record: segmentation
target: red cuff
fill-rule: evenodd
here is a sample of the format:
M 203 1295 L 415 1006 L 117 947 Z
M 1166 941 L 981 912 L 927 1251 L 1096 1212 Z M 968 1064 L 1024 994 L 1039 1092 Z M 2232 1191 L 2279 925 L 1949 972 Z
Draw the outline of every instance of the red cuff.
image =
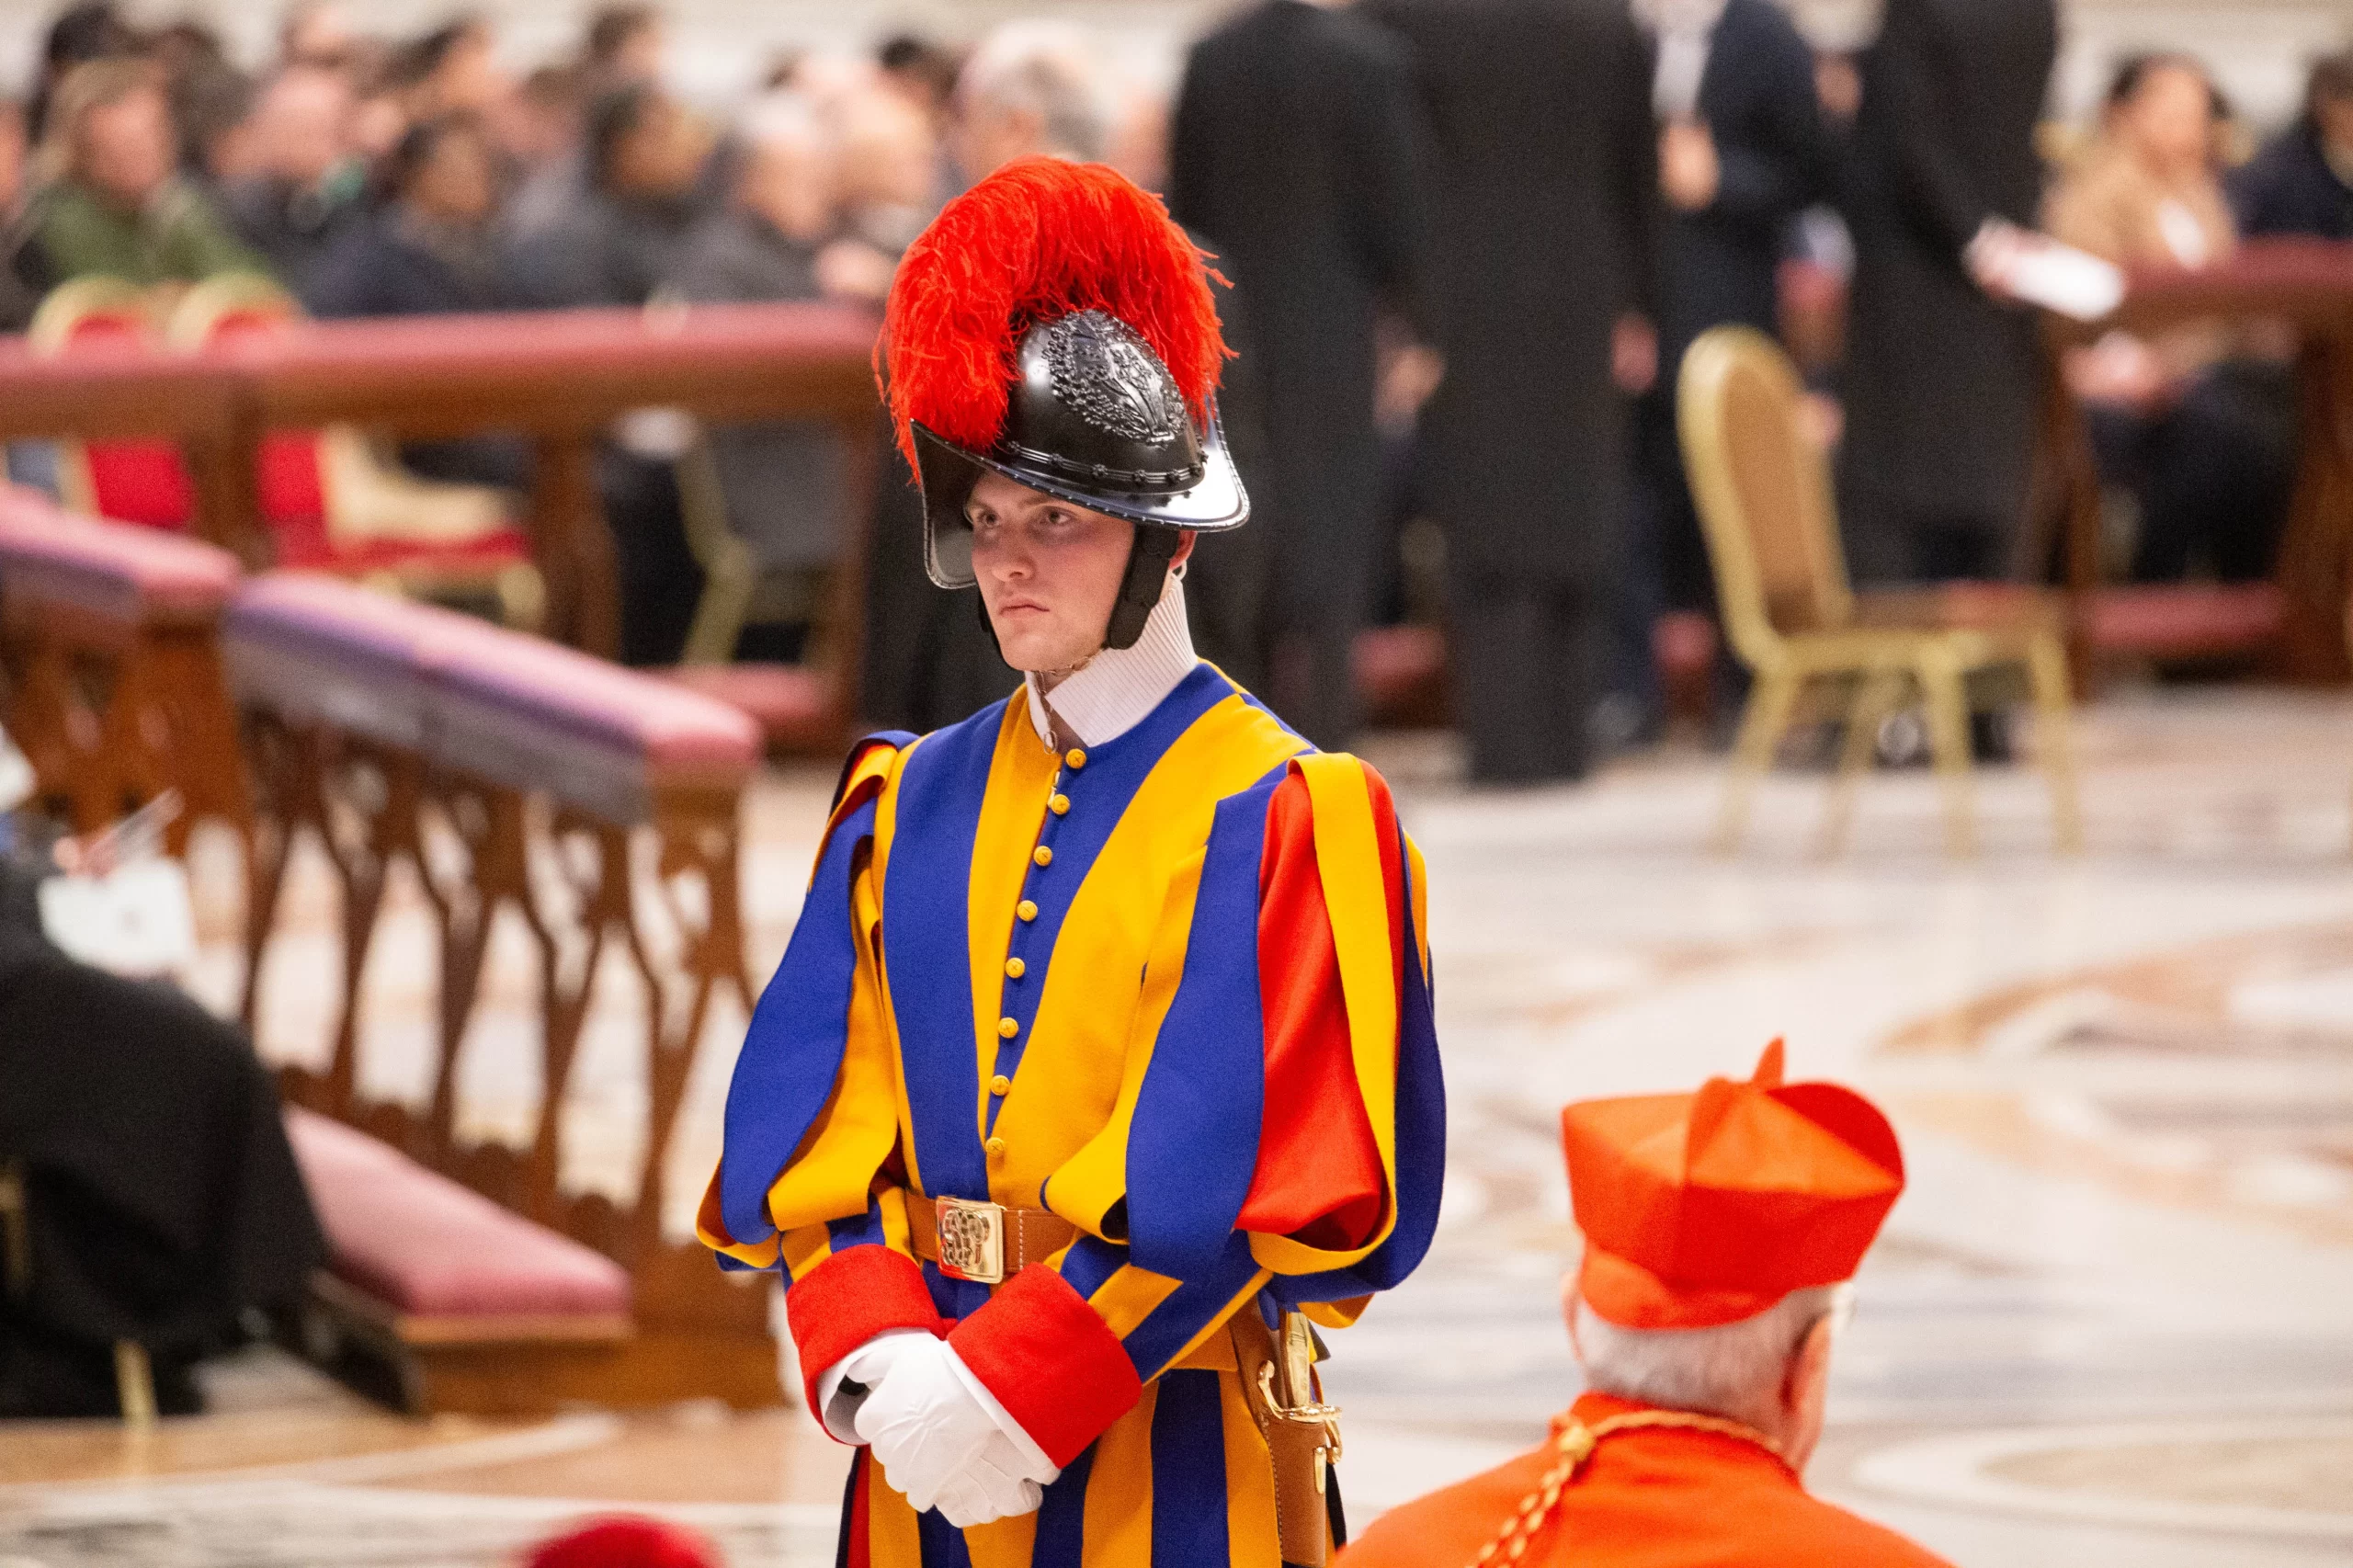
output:
M 1044 1265 L 1031 1265 L 997 1290 L 988 1303 L 959 1324 L 948 1338 L 964 1363 L 1057 1466 L 1066 1466 L 1115 1420 L 1139 1402 L 1142 1385 L 1121 1342 L 1094 1310 L 1058 1272 Z
M 790 1287 L 786 1297 L 789 1325 L 803 1369 L 805 1406 L 821 1420 L 815 1384 L 822 1373 L 884 1331 L 915 1327 L 943 1335 L 949 1325 L 934 1307 L 920 1264 L 883 1245 L 863 1243 L 834 1255 Z

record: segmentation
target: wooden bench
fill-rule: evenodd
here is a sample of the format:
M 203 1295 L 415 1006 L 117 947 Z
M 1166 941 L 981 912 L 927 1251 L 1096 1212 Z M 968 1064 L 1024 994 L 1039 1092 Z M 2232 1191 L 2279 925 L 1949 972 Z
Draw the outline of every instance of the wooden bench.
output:
M 193 822 L 213 817 L 249 835 L 251 804 L 218 653 L 216 629 L 240 574 L 233 557 L 210 545 L 70 513 L 33 491 L 0 484 L 0 667 L 6 676 L 0 719 L 32 764 L 40 793 L 81 833 L 97 831 L 170 788 L 179 790 L 185 809 L 167 836 L 174 852 L 182 852 Z
M 579 1315 L 517 1312 L 530 1333 L 483 1338 L 478 1320 L 461 1335 L 391 1298 L 367 1267 L 340 1263 L 320 1309 L 343 1323 L 347 1343 L 372 1343 L 400 1363 L 399 1385 L 428 1409 L 528 1411 L 574 1399 L 625 1405 L 711 1395 L 749 1406 L 780 1399 L 765 1292 L 723 1280 L 700 1246 L 664 1236 L 665 1163 L 709 1007 L 724 992 L 750 1009 L 738 894 L 738 801 L 760 755 L 757 727 L 733 709 L 668 683 L 543 642 L 319 577 L 273 573 L 242 588 L 223 624 L 232 683 L 247 714 L 260 819 L 250 953 L 260 972 L 290 848 L 305 835 L 323 845 L 343 887 L 344 967 L 334 1053 L 324 1073 L 289 1068 L 281 1077 L 290 1101 L 352 1126 L 501 1207 L 608 1258 L 630 1277 L 629 1333 L 615 1338 Z M 645 1131 L 634 1196 L 621 1203 L 560 1187 L 564 1113 L 582 1033 L 601 967 L 627 963 L 645 991 Z M 419 1109 L 361 1095 L 364 979 L 389 870 L 405 859 L 426 893 L 439 941 L 430 1099 Z M 459 1124 L 460 1069 L 495 920 L 503 910 L 519 915 L 540 959 L 541 1099 L 528 1148 L 467 1141 Z M 649 837 L 652 895 L 634 851 Z

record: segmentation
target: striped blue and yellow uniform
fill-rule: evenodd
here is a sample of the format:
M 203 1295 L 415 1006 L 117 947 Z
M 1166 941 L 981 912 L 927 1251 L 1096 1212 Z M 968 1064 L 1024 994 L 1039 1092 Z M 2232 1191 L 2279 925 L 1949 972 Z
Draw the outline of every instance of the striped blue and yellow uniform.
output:
M 1379 775 L 1351 756 L 1317 754 L 1211 666 L 1200 664 L 1133 730 L 1059 756 L 1040 741 L 1021 694 L 928 737 L 876 736 L 850 759 L 795 936 L 753 1019 L 728 1101 L 724 1156 L 702 1207 L 700 1233 L 728 1266 L 788 1272 L 791 1328 L 811 1378 L 885 1328 L 939 1331 L 1063 1471 L 1036 1513 L 961 1532 L 912 1509 L 861 1453 L 844 1514 L 844 1562 L 871 1568 L 1124 1568 L 1278 1563 L 1267 1449 L 1243 1402 L 1225 1323 L 1233 1312 L 1298 1305 L 1340 1327 L 1420 1261 L 1436 1220 L 1443 1159 L 1443 1102 L 1423 933 L 1422 868 Z M 945 1195 L 1051 1210 L 1078 1227 L 1074 1244 L 991 1290 L 913 1258 L 907 1208 Z

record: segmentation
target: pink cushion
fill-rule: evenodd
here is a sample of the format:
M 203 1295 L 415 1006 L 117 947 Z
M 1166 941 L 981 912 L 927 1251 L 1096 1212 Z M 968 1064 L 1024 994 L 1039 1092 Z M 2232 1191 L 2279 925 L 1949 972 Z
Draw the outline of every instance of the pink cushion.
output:
M 489 631 L 480 622 L 453 611 L 410 602 L 322 574 L 273 571 L 243 585 L 224 620 L 224 649 L 233 682 L 242 699 L 293 719 L 324 721 L 342 729 L 412 750 L 424 750 L 429 702 L 426 649 L 432 642 Z
M 757 727 L 743 711 L 666 681 L 546 641 L 516 633 L 499 633 L 494 638 L 448 642 L 437 646 L 435 677 L 447 711 L 464 710 L 501 715 L 566 735 L 594 746 L 642 757 L 651 767 L 745 775 L 757 762 L 760 747 Z
M 383 1142 L 324 1117 L 292 1107 L 286 1111 L 287 1132 L 329 1244 L 334 1273 L 406 1314 L 464 1317 L 626 1315 L 631 1305 L 631 1285 L 627 1272 L 604 1255 L 527 1220 L 409 1159 Z
M 838 752 L 843 729 L 831 682 L 806 666 L 756 662 L 673 666 L 661 672 L 662 677 L 735 709 L 751 718 L 759 727 L 769 745 L 778 749 Z
M 2284 598 L 2276 584 L 2260 582 L 2242 585 L 2176 585 L 2103 588 L 2094 597 L 2092 615 L 2093 644 L 2101 652 L 2152 657 L 2184 657 L 2257 651 L 2268 645 L 2279 634 L 2284 612 Z
M 34 491 L 0 485 L 0 579 L 11 595 L 67 599 L 125 619 L 205 618 L 218 613 L 240 578 L 238 564 L 230 553 L 203 542 L 66 512 Z

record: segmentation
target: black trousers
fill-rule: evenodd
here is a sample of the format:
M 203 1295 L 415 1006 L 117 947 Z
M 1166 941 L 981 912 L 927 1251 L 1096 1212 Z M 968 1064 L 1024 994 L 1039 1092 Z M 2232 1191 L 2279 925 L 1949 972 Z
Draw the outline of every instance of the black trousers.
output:
M 620 594 L 621 661 L 640 667 L 675 664 L 679 657 L 703 588 L 703 574 L 687 540 L 674 464 L 666 460 L 645 459 L 609 445 L 600 451 L 597 474 L 600 498 L 615 545 Z
M 2234 362 L 2219 365 L 2198 376 L 2171 406 L 2150 413 L 2094 407 L 2087 418 L 2103 478 L 2131 490 L 2141 506 L 2141 528 L 2131 573 L 2136 582 L 2179 582 L 2200 567 L 2224 582 L 2254 581 L 2271 574 L 2292 483 L 2294 414 L 2292 387 L 2284 367 Z
M 1449 646 L 1453 667 L 1458 721 L 1468 743 L 1470 777 L 1476 782 L 1520 784 L 1578 779 L 1591 766 L 1590 720 L 1597 699 L 1608 628 L 1603 597 L 1586 584 L 1462 571 L 1449 576 Z

